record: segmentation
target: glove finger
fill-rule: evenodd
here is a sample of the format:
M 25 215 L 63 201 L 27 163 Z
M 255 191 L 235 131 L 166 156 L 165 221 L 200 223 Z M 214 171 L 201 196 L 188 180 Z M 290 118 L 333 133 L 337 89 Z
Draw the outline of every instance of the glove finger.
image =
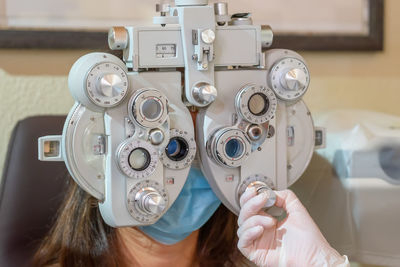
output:
M 260 210 L 262 209 L 266 202 L 268 198 L 266 194 L 260 194 L 256 196 L 247 201 L 243 206 L 240 211 L 238 221 L 238 225 L 241 226 L 245 220 L 246 220 L 252 216 L 257 215 Z
M 251 228 L 250 228 L 243 232 L 240 238 L 239 237 L 238 245 L 237 245 L 239 249 L 243 248 L 247 248 L 251 246 L 255 240 L 261 236 L 264 228 L 261 226 L 256 226 Z
M 301 203 L 300 201 L 294 193 L 290 190 L 285 190 L 281 191 L 275 191 L 276 195 L 276 201 L 275 206 L 282 208 L 286 210 L 287 214 L 290 214 L 290 212 L 297 211 L 300 209 L 304 209 L 304 207 Z
M 243 206 L 246 202 L 252 198 L 257 195 L 256 190 L 256 188 L 255 187 L 251 187 L 246 190 L 245 191 L 240 198 L 240 207 L 244 207 Z
M 242 233 L 246 231 L 248 229 L 252 228 L 256 226 L 261 226 L 265 229 L 268 229 L 276 225 L 277 220 L 275 218 L 268 216 L 258 215 L 257 215 L 250 217 L 250 218 L 243 222 L 242 226 L 238 228 L 237 234 L 239 238 L 241 237 Z

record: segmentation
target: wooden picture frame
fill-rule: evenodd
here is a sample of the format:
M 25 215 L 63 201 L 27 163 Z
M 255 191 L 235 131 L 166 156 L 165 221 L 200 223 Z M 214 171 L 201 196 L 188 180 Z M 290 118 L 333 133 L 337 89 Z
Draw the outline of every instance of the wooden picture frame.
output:
M 273 47 L 283 48 L 301 51 L 382 51 L 384 46 L 383 42 L 384 38 L 384 0 L 368 0 L 369 10 L 369 34 L 365 36 L 361 35 L 329 35 L 307 34 L 298 35 L 292 34 L 275 34 Z M 0 31 L 0 48 L 9 48 L 20 49 L 24 48 L 41 49 L 81 49 L 108 50 L 107 39 L 107 32 L 52 30 L 10 30 L 4 29 Z

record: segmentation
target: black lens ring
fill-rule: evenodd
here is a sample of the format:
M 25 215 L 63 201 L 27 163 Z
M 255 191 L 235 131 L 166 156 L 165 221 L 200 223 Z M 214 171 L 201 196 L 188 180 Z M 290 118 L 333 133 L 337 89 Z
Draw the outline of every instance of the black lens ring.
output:
M 256 116 L 261 116 L 268 112 L 269 106 L 270 106 L 270 102 L 268 98 L 265 94 L 261 93 L 256 93 L 252 95 L 249 98 L 247 105 L 248 105 L 248 109 L 250 112 L 252 114 Z M 251 99 L 255 96 L 261 96 L 264 101 L 264 107 L 260 112 L 256 113 L 253 112 L 250 107 L 250 103 Z
M 171 138 L 168 144 L 165 149 L 165 153 L 167 157 L 173 161 L 177 161 L 175 162 L 181 161 L 184 159 L 185 159 L 189 152 L 189 145 L 185 139 L 179 136 L 178 136 Z M 180 150 L 178 154 L 174 156 L 171 156 L 168 152 L 168 146 L 169 144 L 173 139 L 179 143 Z
M 145 149 L 141 147 L 140 147 L 133 149 L 130 153 L 128 157 L 128 159 L 129 159 L 133 152 L 137 150 L 140 150 L 144 152 L 146 156 L 146 161 L 142 168 L 140 168 L 138 169 L 131 166 L 130 160 L 128 160 L 128 163 L 131 168 L 136 171 L 142 171 L 146 169 L 147 169 L 150 164 L 151 160 L 151 156 L 149 152 Z

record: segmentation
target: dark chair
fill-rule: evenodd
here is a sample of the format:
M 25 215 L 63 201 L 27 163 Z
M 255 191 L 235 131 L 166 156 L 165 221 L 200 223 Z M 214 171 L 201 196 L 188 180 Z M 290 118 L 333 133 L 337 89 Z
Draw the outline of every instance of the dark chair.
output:
M 42 162 L 38 160 L 37 138 L 41 136 L 56 134 L 61 134 L 65 116 L 38 116 L 25 119 L 19 122 L 15 127 L 10 140 L 0 188 L 0 266 L 9 267 L 19 267 L 30 266 L 31 259 L 40 242 L 51 227 L 57 210 L 64 196 L 66 188 L 67 171 L 64 162 Z

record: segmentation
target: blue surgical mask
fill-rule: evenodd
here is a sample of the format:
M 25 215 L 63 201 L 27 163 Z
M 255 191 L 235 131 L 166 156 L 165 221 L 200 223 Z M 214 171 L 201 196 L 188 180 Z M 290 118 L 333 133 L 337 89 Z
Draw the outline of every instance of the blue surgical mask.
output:
M 178 197 L 170 208 L 155 224 L 139 227 L 144 233 L 161 243 L 171 245 L 183 240 L 193 232 L 204 225 L 214 213 L 221 203 L 217 196 L 215 195 L 203 174 L 199 169 L 192 167 L 190 171 L 186 182 Z

